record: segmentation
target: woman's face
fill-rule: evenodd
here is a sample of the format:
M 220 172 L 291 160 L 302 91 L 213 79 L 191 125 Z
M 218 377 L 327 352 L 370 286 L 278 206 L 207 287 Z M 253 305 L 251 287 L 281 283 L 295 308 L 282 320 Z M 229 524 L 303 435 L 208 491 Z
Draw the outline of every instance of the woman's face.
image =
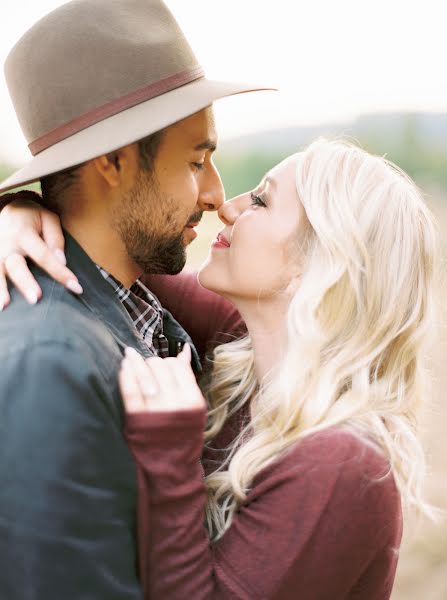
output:
M 210 250 L 210 254 L 199 272 L 200 285 L 231 299 L 259 299 L 273 297 L 276 292 L 286 289 L 291 280 L 299 275 L 298 269 L 297 244 L 300 226 L 304 219 L 304 210 L 297 194 L 295 182 L 295 176 L 299 155 L 295 154 L 282 162 L 270 171 L 253 191 L 245 193 L 223 204 L 218 214 L 225 226 L 218 235 Z

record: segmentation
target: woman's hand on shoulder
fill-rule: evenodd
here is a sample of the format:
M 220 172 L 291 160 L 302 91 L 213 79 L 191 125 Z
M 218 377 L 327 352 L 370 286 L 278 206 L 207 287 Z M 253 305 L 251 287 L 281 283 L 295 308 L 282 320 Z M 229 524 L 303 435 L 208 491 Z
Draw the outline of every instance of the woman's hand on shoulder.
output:
M 7 284 L 7 278 L 14 284 L 30 304 L 35 304 L 40 298 L 42 293 L 40 288 L 28 267 L 26 258 L 30 259 L 49 274 L 54 279 L 75 293 L 82 293 L 82 289 L 75 274 L 65 266 L 66 262 L 64 251 L 64 238 L 60 221 L 57 215 L 47 210 L 38 204 L 40 196 L 32 191 L 25 191 L 14 194 L 8 194 L 0 197 L 0 202 L 4 203 L 9 197 L 14 196 L 14 200 L 7 204 L 0 213 L 0 311 L 10 303 L 10 297 Z
M 127 348 L 119 376 L 119 382 L 125 408 L 127 413 L 148 412 L 172 412 L 205 409 L 206 404 L 190 365 L 191 355 L 191 347 L 186 343 L 184 348 L 176 358 L 164 358 L 154 357 L 144 360 L 142 356 L 132 348 Z

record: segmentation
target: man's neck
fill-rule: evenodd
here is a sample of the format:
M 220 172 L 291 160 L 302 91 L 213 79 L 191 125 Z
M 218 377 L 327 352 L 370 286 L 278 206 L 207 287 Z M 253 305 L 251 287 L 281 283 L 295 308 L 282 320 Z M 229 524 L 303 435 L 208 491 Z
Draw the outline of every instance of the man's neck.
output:
M 126 287 L 130 288 L 135 281 L 141 276 L 142 272 L 141 270 L 128 255 L 125 247 L 121 239 L 117 233 L 111 229 L 109 225 L 100 220 L 91 219 L 85 220 L 74 219 L 67 216 L 61 218 L 62 225 L 76 240 L 93 262 L 100 266 Z

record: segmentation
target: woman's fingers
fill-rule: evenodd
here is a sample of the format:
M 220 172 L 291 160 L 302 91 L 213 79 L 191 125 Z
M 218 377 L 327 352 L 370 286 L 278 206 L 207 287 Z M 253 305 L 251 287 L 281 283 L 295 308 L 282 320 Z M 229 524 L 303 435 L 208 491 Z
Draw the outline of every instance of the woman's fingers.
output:
M 0 262 L 0 312 L 10 303 L 10 297 L 7 284 L 6 274 L 3 266 Z
M 56 214 L 46 210 L 43 210 L 41 214 L 42 236 L 43 240 L 47 245 L 48 247 L 58 259 L 61 264 L 66 265 L 66 259 L 64 251 L 65 241 L 60 220 Z
M 1 280 L 7 275 L 29 302 L 34 303 L 41 297 L 41 290 L 23 257 L 27 257 L 43 269 L 54 279 L 76 294 L 81 294 L 83 290 L 75 274 L 66 267 L 66 260 L 64 252 L 64 238 L 59 218 L 33 201 L 40 198 L 33 192 L 14 194 L 14 200 L 0 212 L 0 294 L 5 294 L 0 300 L 6 305 L 9 300 L 9 295 L 5 295 L 6 282 Z
M 141 393 L 146 400 L 148 400 L 159 392 L 159 387 L 153 373 L 146 363 L 141 355 L 135 350 L 129 347 L 130 348 L 126 348 L 126 358 L 129 359 L 132 365 L 137 382 Z
M 4 271 L 8 277 L 30 304 L 36 304 L 40 298 L 42 293 L 41 290 L 29 269 L 25 259 L 21 254 L 15 253 L 9 255 L 4 261 Z
M 191 362 L 191 348 L 189 344 L 185 343 L 181 351 L 178 355 L 180 361 L 184 364 L 188 366 L 190 366 Z
M 24 235 L 21 241 L 21 247 L 24 254 L 30 258 L 40 267 L 48 273 L 48 275 L 63 285 L 72 292 L 78 294 L 82 294 L 83 290 L 77 278 L 72 271 L 65 266 L 61 261 L 61 257 L 57 257 L 39 235 L 32 231 L 27 231 L 26 235 Z M 63 252 L 60 247 L 56 249 L 64 256 Z M 12 278 L 12 274 L 8 271 L 9 276 Z M 16 273 L 15 281 L 19 277 Z
M 119 384 L 125 408 L 128 413 L 142 412 L 142 411 L 146 410 L 146 406 L 144 397 L 141 392 L 134 370 L 132 362 L 130 359 L 124 357 L 119 374 Z
M 128 377 L 133 377 L 127 388 L 122 390 L 126 408 L 130 405 L 133 412 L 140 410 L 151 412 L 157 412 L 180 411 L 205 407 L 205 402 L 197 384 L 189 363 L 190 353 L 190 348 L 185 349 L 182 356 L 175 358 L 166 358 L 154 357 L 144 360 L 141 355 L 132 348 L 126 348 L 125 357 L 122 370 L 128 370 Z M 139 402 L 133 401 L 131 397 L 128 403 L 125 397 L 126 391 L 131 385 L 135 386 L 131 391 L 133 398 L 139 398 Z M 120 376 L 120 382 L 124 376 Z
M 162 359 L 158 358 L 151 358 L 146 361 L 152 368 L 154 375 L 159 383 L 161 380 L 166 382 L 163 386 L 166 391 L 166 395 L 164 401 L 164 410 L 177 410 L 175 411 L 187 410 L 205 407 L 205 401 L 198 385 L 190 364 L 191 350 L 189 345 L 185 345 L 181 353 L 176 357 Z

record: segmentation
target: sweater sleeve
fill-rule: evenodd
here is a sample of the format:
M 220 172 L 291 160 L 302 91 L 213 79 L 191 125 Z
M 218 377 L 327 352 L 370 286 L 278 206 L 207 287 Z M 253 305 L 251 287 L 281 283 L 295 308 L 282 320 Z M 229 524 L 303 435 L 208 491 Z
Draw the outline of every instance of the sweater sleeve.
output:
M 346 431 L 329 430 L 306 438 L 278 462 L 265 469 L 257 477 L 246 501 L 237 512 L 230 528 L 217 543 L 210 545 L 204 525 L 205 489 L 199 461 L 204 415 L 196 411 L 186 414 L 134 415 L 127 419 L 127 439 L 150 491 L 145 509 L 150 516 L 149 541 L 148 584 L 145 588 L 146 598 L 217 600 L 238 598 L 245 600 L 284 600 L 298 597 L 302 600 L 328 600 L 347 598 L 388 598 L 392 588 L 401 533 L 399 496 L 385 460 L 377 450 Z
M 144 275 L 144 282 L 159 299 L 162 305 L 169 310 L 190 335 L 202 360 L 216 345 L 227 342 L 246 334 L 245 325 L 238 311 L 229 301 L 199 285 L 197 278 L 197 272 L 184 271 L 176 276 L 162 275 Z

